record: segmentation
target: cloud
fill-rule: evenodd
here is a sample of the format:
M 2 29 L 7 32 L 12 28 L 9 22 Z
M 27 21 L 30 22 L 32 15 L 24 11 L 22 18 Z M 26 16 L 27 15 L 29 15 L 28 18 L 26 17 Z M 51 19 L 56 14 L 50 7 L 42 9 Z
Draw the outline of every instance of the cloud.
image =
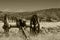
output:
M 26 10 L 20 9 L 12 9 L 4 8 L 6 9 L 1 9 L 1 11 L 5 11 L 12 12 L 24 12 Z

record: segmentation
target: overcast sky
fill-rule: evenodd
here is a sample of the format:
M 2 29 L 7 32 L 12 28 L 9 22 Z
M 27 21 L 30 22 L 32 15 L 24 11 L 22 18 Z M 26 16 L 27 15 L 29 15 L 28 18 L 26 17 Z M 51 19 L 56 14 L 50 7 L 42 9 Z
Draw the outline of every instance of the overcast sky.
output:
M 21 12 L 26 11 L 30 11 L 39 10 L 51 8 L 60 8 L 60 1 L 58 0 L 0 0 L 0 10 L 7 11 L 20 11 Z

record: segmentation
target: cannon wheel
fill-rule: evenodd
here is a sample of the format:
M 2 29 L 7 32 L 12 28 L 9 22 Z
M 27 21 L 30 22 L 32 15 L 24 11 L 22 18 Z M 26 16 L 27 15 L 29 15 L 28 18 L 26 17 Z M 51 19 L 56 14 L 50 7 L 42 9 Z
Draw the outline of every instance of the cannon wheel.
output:
M 8 18 L 6 13 L 4 16 L 4 22 L 3 20 L 4 23 L 3 28 L 5 33 L 8 33 L 9 31 L 9 29 Z
M 40 28 L 38 16 L 37 15 L 33 15 L 30 21 L 30 33 L 32 31 L 36 33 L 37 31 L 39 34 L 40 29 L 39 26 Z

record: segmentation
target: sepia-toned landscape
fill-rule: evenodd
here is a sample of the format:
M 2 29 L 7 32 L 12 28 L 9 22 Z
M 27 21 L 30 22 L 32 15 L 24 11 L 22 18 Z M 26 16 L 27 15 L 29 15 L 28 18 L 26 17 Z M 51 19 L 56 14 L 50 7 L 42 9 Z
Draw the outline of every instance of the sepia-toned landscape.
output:
M 60 40 L 60 0 L 0 0 L 0 40 Z
M 33 11 L 33 12 L 22 12 L 20 13 L 20 12 L 15 13 L 15 12 L 3 12 L 3 11 L 0 11 L 0 19 L 1 21 L 0 21 L 0 40 L 17 40 L 18 39 L 18 40 L 60 40 L 60 22 L 59 21 L 60 21 L 60 16 L 59 15 L 60 14 L 60 8 L 51 8 L 51 9 L 44 9 L 44 10 Z M 40 21 L 39 23 L 40 23 L 40 28 L 41 30 L 40 31 L 43 31 L 37 34 L 30 33 L 30 30 L 29 30 L 30 28 L 28 27 L 28 28 L 26 28 L 24 31 L 28 38 L 28 39 L 26 39 L 21 30 L 19 31 L 19 29 L 18 28 L 12 28 L 9 30 L 9 35 L 7 35 L 4 33 L 4 30 L 3 30 L 2 26 L 3 28 L 4 22 L 3 22 L 3 18 L 5 18 L 3 17 L 4 15 L 7 14 L 9 18 L 8 19 L 10 25 L 16 25 L 16 21 L 14 21 L 15 20 L 14 17 L 17 17 L 19 19 L 20 17 L 26 19 L 26 23 L 28 26 L 30 26 L 30 19 L 33 14 L 38 14 L 38 16 L 40 20 L 39 21 Z M 51 21 L 48 20 L 46 19 L 50 19 Z M 50 30 L 47 30 L 50 29 Z M 8 13 L 10 13 L 8 14 Z M 29 15 L 27 16 L 27 15 Z M 16 15 L 16 16 L 15 16 Z M 10 21 L 9 20 L 10 20 Z M 13 21 L 12 21 L 13 20 Z M 42 28 L 43 27 L 43 28 Z

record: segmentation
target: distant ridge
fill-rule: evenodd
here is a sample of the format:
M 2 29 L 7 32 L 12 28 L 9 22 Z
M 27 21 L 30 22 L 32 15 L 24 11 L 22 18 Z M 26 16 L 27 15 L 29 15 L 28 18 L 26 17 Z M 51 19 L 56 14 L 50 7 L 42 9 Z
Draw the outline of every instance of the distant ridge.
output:
M 37 11 L 29 12 L 6 12 L 0 11 L 0 17 L 1 19 L 4 15 L 5 14 L 9 15 L 10 18 L 14 16 L 14 17 L 18 17 L 18 18 L 22 17 L 23 18 L 30 19 L 33 14 L 38 14 L 38 18 L 39 16 L 40 20 L 44 20 L 42 19 L 46 20 L 47 18 L 51 18 L 53 20 L 60 21 L 60 8 L 52 8 L 48 9 L 38 10 Z

